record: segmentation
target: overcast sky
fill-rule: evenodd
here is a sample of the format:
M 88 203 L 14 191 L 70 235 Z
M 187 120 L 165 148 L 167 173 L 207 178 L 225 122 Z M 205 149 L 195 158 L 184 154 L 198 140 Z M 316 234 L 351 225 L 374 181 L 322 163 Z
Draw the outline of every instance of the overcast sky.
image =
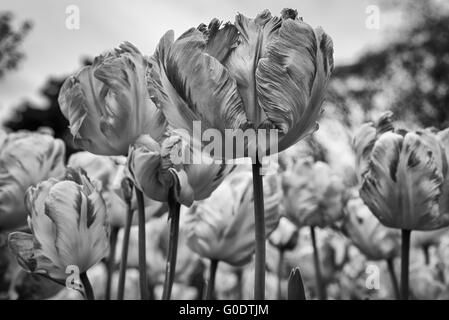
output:
M 321 25 L 334 41 L 335 58 L 337 64 L 350 62 L 368 47 L 376 45 L 381 37 L 383 27 L 381 14 L 381 30 L 371 30 L 366 27 L 367 7 L 377 1 L 343 0 L 264 0 L 255 1 L 237 0 L 217 1 L 197 0 L 193 1 L 169 0 L 126 1 L 122 0 L 58 0 L 3 0 L 0 9 L 14 12 L 17 22 L 29 18 L 35 25 L 23 44 L 23 48 L 27 56 L 17 71 L 8 73 L 4 79 L 0 81 L 0 118 L 10 106 L 16 105 L 25 99 L 32 99 L 39 102 L 38 89 L 44 84 L 47 77 L 53 75 L 63 75 L 77 70 L 82 56 L 94 56 L 117 45 L 124 40 L 130 41 L 146 54 L 152 53 L 159 39 L 166 30 L 173 29 L 177 35 L 189 28 L 216 17 L 224 21 L 233 20 L 237 11 L 252 17 L 266 7 L 277 15 L 283 7 L 296 8 L 305 21 L 315 27 Z M 80 30 L 70 30 L 66 28 L 66 8 L 70 5 L 78 5 L 80 12 Z

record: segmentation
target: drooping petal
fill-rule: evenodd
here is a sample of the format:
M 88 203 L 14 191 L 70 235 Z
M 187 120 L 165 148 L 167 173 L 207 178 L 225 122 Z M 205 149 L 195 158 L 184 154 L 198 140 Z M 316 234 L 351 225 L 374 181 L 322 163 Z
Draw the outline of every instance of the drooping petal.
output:
M 8 235 L 8 244 L 11 251 L 16 256 L 20 266 L 28 272 L 32 272 L 48 276 L 54 279 L 61 280 L 66 278 L 65 270 L 62 270 L 47 257 L 43 253 L 35 242 L 33 236 L 33 235 L 21 232 L 14 232 Z

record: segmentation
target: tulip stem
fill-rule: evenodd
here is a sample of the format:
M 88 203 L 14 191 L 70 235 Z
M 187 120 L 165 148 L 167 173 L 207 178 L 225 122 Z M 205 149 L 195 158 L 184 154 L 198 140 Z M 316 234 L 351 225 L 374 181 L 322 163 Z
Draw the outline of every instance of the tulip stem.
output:
M 147 278 L 146 261 L 146 244 L 145 215 L 144 200 L 142 192 L 137 188 L 135 188 L 138 207 L 138 242 L 139 264 L 140 288 L 141 300 L 149 300 L 149 294 Z
M 312 226 L 310 228 L 312 241 L 313 249 L 313 254 L 315 270 L 316 282 L 318 297 L 321 300 L 326 300 L 327 298 L 326 289 L 325 289 L 322 277 L 321 268 L 320 264 L 319 253 L 316 240 L 315 228 L 316 227 Z
M 111 231 L 110 240 L 110 249 L 108 258 L 107 263 L 107 277 L 106 281 L 105 300 L 110 300 L 111 298 L 111 289 L 112 275 L 114 270 L 115 256 L 116 247 L 117 241 L 117 237 L 119 229 L 118 227 L 112 227 Z
M 282 296 L 281 287 L 282 276 L 284 257 L 284 250 L 280 249 L 279 252 L 279 259 L 277 269 L 277 299 L 280 300 L 281 300 Z
M 257 300 L 265 300 L 265 265 L 266 261 L 265 254 L 266 256 L 265 247 L 265 223 L 264 204 L 263 181 L 260 169 L 261 169 L 261 165 L 256 155 L 255 163 L 252 164 L 253 185 L 254 195 L 254 204 L 255 226 L 255 240 L 256 244 L 255 253 L 255 275 L 254 298 Z
M 82 283 L 84 288 L 85 296 L 86 300 L 95 300 L 93 289 L 89 280 L 86 272 L 84 272 L 80 274 L 80 279 Z
M 211 258 L 210 262 L 209 279 L 207 285 L 207 289 L 206 296 L 205 300 L 213 300 L 214 298 L 214 293 L 215 283 L 216 273 L 219 261 L 220 260 L 212 259 Z
M 430 259 L 429 248 L 430 246 L 426 244 L 427 245 L 423 245 L 422 248 L 425 261 L 425 265 L 429 265 L 430 263 Z
M 118 287 L 118 291 L 117 300 L 124 300 L 124 290 L 126 278 L 127 264 L 130 233 L 132 223 L 133 211 L 131 207 L 131 203 L 127 203 L 127 216 L 124 231 L 124 235 L 122 245 L 121 262 L 120 267 L 120 271 Z
M 410 240 L 411 230 L 402 229 L 401 258 L 401 300 L 408 300 L 409 296 L 409 258 L 410 244 Z
M 175 189 L 174 191 L 175 186 L 170 189 L 168 199 L 170 226 L 169 245 L 166 266 L 165 278 L 162 297 L 163 300 L 169 300 L 170 298 L 176 271 L 177 249 L 178 245 L 179 229 L 180 203 L 176 200 Z
M 400 298 L 400 291 L 398 282 L 396 274 L 394 268 L 394 259 L 392 258 L 390 258 L 386 260 L 388 268 L 389 273 L 391 278 L 392 285 L 395 295 L 395 297 L 398 301 Z

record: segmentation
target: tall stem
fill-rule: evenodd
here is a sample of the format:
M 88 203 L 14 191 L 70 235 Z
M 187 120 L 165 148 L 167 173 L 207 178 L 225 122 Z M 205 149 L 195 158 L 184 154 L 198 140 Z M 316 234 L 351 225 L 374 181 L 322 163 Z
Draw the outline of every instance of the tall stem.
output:
M 284 250 L 280 249 L 279 252 L 279 259 L 277 269 L 277 299 L 280 300 L 281 300 L 282 296 L 281 288 L 282 274 L 283 268 L 284 254 Z
M 395 294 L 395 297 L 398 301 L 400 298 L 400 291 L 398 282 L 396 274 L 394 268 L 394 259 L 392 258 L 390 258 L 386 260 L 387 262 L 388 269 L 390 276 L 392 284 L 393 289 Z
M 148 300 L 149 295 L 147 278 L 146 257 L 146 244 L 145 215 L 144 200 L 142 192 L 137 188 L 135 188 L 138 207 L 138 244 L 139 262 L 140 288 L 141 300 Z
M 411 230 L 402 229 L 402 234 L 401 257 L 401 300 L 408 300 L 409 296 L 409 258 L 410 244 L 410 240 Z
M 220 260 L 211 259 L 210 262 L 209 279 L 207 285 L 206 300 L 210 300 L 214 299 L 214 293 L 215 283 L 216 273 L 219 261 Z
M 430 258 L 429 249 L 430 245 L 426 244 L 427 245 L 423 245 L 422 248 L 425 261 L 425 264 L 428 265 L 430 264 Z
M 87 275 L 86 272 L 84 272 L 80 274 L 80 279 L 83 285 L 86 298 L 86 300 L 95 300 L 95 299 L 92 287 Z
M 127 214 L 122 245 L 121 262 L 120 266 L 120 270 L 118 286 L 118 291 L 117 300 L 124 300 L 124 290 L 126 278 L 127 263 L 129 243 L 131 226 L 132 225 L 133 211 L 131 207 L 131 203 L 127 203 Z
M 315 227 L 311 226 L 310 228 L 312 240 L 313 248 L 313 253 L 315 270 L 316 282 L 317 290 L 319 299 L 322 300 L 326 300 L 327 298 L 327 294 L 324 285 L 321 272 L 321 268 L 319 256 L 319 253 L 316 241 Z
M 254 298 L 257 300 L 265 300 L 265 254 L 266 256 L 265 247 L 265 223 L 264 204 L 263 183 L 262 176 L 260 171 L 261 165 L 257 157 L 256 158 L 256 163 L 252 164 L 253 185 L 254 193 L 254 204 L 255 226 L 255 240 L 256 244 L 255 257 L 255 277 Z
M 110 300 L 111 298 L 111 288 L 112 276 L 114 271 L 115 255 L 117 241 L 118 231 L 119 233 L 119 228 L 114 226 L 111 230 L 110 241 L 110 249 L 107 264 L 107 277 L 106 281 L 105 300 Z
M 163 300 L 169 300 L 170 298 L 176 270 L 177 250 L 178 244 L 179 230 L 179 226 L 180 204 L 176 199 L 174 188 L 173 186 L 169 191 L 168 202 L 169 210 L 170 228 L 170 232 L 168 254 L 167 258 L 165 278 L 162 297 Z

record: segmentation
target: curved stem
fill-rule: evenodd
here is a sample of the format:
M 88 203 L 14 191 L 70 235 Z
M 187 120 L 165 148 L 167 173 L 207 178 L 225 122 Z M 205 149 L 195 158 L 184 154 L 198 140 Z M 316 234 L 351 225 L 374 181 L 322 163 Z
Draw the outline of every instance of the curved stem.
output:
M 179 230 L 179 226 L 180 204 L 176 199 L 175 193 L 172 187 L 169 192 L 168 203 L 169 208 L 170 230 L 169 244 L 166 268 L 165 278 L 162 297 L 163 300 L 169 300 L 170 298 L 176 270 L 177 250 L 178 244 Z
M 410 244 L 410 240 L 411 230 L 402 229 L 401 259 L 401 300 L 408 300 L 409 296 L 409 258 Z
M 316 241 L 315 227 L 311 226 L 310 228 L 312 240 L 313 248 L 313 254 L 315 270 L 316 281 L 318 296 L 320 300 L 326 300 L 326 289 L 325 289 L 322 277 L 321 270 L 319 255 L 319 253 Z
M 147 280 L 146 259 L 146 244 L 145 215 L 144 200 L 142 192 L 137 188 L 135 188 L 138 207 L 138 247 L 140 284 L 140 288 L 141 300 L 148 300 L 148 284 Z
M 120 270 L 118 286 L 118 291 L 117 300 L 124 300 L 124 290 L 126 278 L 127 263 L 130 233 L 132 223 L 133 211 L 129 202 L 127 205 L 127 215 L 126 222 L 124 230 L 124 235 L 122 245 L 121 262 L 120 266 Z
M 255 257 L 255 275 L 254 298 L 257 300 L 265 300 L 265 263 L 266 259 L 265 244 L 265 222 L 264 205 L 263 182 L 260 170 L 262 166 L 256 156 L 256 163 L 252 164 L 253 185 L 254 195 L 254 204 L 255 226 L 255 240 L 256 244 Z
M 207 290 L 205 300 L 213 300 L 214 298 L 214 293 L 215 283 L 216 273 L 219 261 L 220 260 L 211 259 L 210 262 L 209 279 L 207 285 Z
M 87 275 L 86 272 L 84 272 L 80 274 L 80 279 L 83 285 L 85 294 L 86 300 L 95 300 L 95 299 L 92 287 Z
M 115 260 L 115 253 L 116 249 L 117 239 L 119 228 L 117 227 L 112 227 L 111 231 L 110 240 L 110 249 L 108 258 L 107 263 L 107 277 L 106 281 L 105 300 L 110 300 L 111 298 L 111 285 L 114 266 Z
M 282 299 L 281 284 L 282 279 L 282 275 L 284 256 L 284 250 L 280 249 L 279 252 L 279 259 L 277 269 L 277 299 L 280 300 Z
M 400 298 L 400 291 L 398 282 L 396 274 L 394 268 L 394 259 L 392 258 L 390 258 L 386 260 L 387 262 L 388 270 L 390 275 L 393 288 L 395 295 L 395 297 L 398 301 Z

